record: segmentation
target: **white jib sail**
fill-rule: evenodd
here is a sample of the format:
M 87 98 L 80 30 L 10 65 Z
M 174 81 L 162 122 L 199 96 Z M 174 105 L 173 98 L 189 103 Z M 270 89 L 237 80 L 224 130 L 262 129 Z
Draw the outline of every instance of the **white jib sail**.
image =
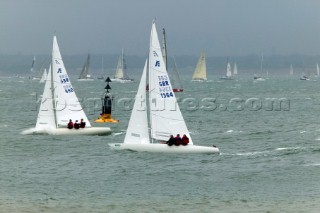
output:
M 147 60 L 146 60 L 142 75 L 139 86 L 136 96 L 130 119 L 125 137 L 124 143 L 150 143 L 149 137 L 148 124 L 146 100 L 146 86 L 147 64 Z
M 179 134 L 181 135 L 186 134 L 189 138 L 190 142 L 188 143 L 192 144 L 192 140 L 182 115 L 179 107 L 174 93 L 170 81 L 163 59 L 160 45 L 156 29 L 155 22 L 152 25 L 150 40 L 149 61 L 149 100 L 150 112 L 151 134 L 152 138 L 158 140 L 168 140 L 171 134 L 174 135 Z
M 62 59 L 56 37 L 55 35 L 53 39 L 52 62 L 52 71 L 54 90 L 55 109 L 56 115 L 56 121 L 57 127 L 65 127 L 69 121 L 70 118 L 73 121 L 83 119 L 86 123 L 86 127 L 92 127 L 84 112 L 72 86 L 66 70 Z
M 56 126 L 53 108 L 52 91 L 51 66 L 50 64 L 49 70 L 45 83 L 44 91 L 42 97 L 40 106 L 37 120 L 36 127 L 37 130 L 44 129 L 48 129 L 52 128 L 52 129 L 56 128 Z
M 318 77 L 320 75 L 320 71 L 318 63 L 316 66 L 316 73 Z

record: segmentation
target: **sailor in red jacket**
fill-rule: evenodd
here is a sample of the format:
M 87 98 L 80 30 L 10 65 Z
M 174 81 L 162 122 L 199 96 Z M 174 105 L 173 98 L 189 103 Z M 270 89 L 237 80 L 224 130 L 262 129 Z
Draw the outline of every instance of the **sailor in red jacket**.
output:
M 188 145 L 189 141 L 189 138 L 184 134 L 182 138 L 182 145 L 185 145 L 183 146 Z
M 177 134 L 177 136 L 175 138 L 175 145 L 177 146 L 181 145 L 182 140 L 179 134 Z
M 68 125 L 67 123 L 67 128 L 70 129 L 71 129 L 75 126 L 74 125 L 71 119 L 70 118 Z

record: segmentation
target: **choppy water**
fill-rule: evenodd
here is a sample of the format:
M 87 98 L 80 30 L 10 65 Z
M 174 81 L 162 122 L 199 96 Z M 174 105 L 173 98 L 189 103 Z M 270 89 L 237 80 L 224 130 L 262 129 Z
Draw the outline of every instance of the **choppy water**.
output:
M 194 143 L 201 145 L 218 145 L 221 155 L 174 155 L 111 151 L 107 144 L 111 142 L 122 142 L 130 114 L 118 103 L 113 115 L 122 121 L 118 124 L 112 125 L 113 134 L 109 136 L 69 136 L 26 136 L 18 134 L 22 130 L 35 125 L 37 115 L 35 99 L 37 95 L 42 94 L 43 85 L 27 79 L 9 78 L 0 78 L 0 134 L 0 212 L 188 212 L 318 212 L 320 208 L 320 144 L 320 122 L 319 118 L 320 106 L 320 80 L 308 81 L 285 78 L 271 78 L 263 82 L 253 82 L 250 76 L 234 81 L 221 81 L 211 76 L 212 81 L 203 83 L 184 81 L 185 93 L 179 95 L 183 114 L 193 138 Z M 93 113 L 92 102 L 89 98 L 99 98 L 105 82 L 78 82 L 72 81 L 79 98 L 84 98 L 84 104 L 91 120 L 99 114 L 99 109 Z M 117 101 L 123 98 L 134 98 L 138 83 L 128 84 L 112 83 L 111 87 Z M 216 98 L 211 110 L 191 110 L 195 103 L 203 104 L 203 98 Z M 266 97 L 287 100 L 285 107 L 272 109 Z M 260 101 L 263 105 L 259 110 L 250 105 L 250 100 Z M 189 106 L 185 98 L 196 98 Z

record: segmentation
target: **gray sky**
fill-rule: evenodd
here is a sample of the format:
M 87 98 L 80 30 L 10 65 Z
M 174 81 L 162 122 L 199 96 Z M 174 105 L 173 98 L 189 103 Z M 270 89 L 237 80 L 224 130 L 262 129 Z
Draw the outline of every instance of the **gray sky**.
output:
M 36 0 L 0 0 L 0 53 L 5 54 L 51 54 L 52 36 L 55 30 L 62 54 L 69 54 L 101 53 L 114 54 L 120 53 L 123 46 L 126 54 L 144 56 L 148 48 L 150 31 L 152 19 L 156 17 L 156 22 L 159 35 L 164 26 L 167 32 L 168 52 L 172 55 L 199 55 L 201 49 L 205 49 L 208 56 L 238 56 L 250 54 L 311 54 L 320 54 L 320 0 L 157 0 Z

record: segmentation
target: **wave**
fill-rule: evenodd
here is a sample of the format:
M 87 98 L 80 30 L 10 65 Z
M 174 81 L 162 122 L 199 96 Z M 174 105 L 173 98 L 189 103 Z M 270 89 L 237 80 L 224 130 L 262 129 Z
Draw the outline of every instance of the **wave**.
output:
M 304 166 L 320 166 L 320 163 L 313 163 L 311 164 L 307 164 Z
M 303 147 L 284 147 L 280 148 L 276 148 L 275 150 L 277 151 L 290 150 L 301 150 L 306 148 Z
M 238 130 L 228 130 L 224 133 L 242 133 L 244 131 Z
M 220 153 L 220 155 L 239 156 L 252 156 L 263 155 L 263 156 L 267 155 L 271 155 L 275 153 L 280 151 L 284 151 L 286 154 L 291 153 L 296 153 L 296 151 L 301 150 L 307 149 L 305 148 L 307 147 L 302 147 L 296 146 L 298 147 L 283 147 L 275 148 L 274 150 L 258 151 L 249 152 L 239 153 Z
M 112 134 L 115 136 L 121 135 L 125 134 L 125 131 L 121 132 L 119 132 Z
M 239 153 L 232 153 L 234 154 L 228 153 L 220 153 L 220 155 L 224 155 L 239 156 L 250 156 L 261 155 L 266 154 L 272 152 L 270 151 L 257 151 L 253 152 Z

